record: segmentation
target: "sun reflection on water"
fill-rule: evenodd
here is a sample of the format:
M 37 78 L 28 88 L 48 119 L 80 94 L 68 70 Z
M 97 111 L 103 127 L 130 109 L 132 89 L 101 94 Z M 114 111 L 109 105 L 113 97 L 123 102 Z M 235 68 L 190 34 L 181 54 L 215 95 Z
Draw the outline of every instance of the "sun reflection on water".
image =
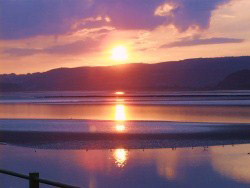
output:
M 124 95 L 125 93 L 121 91 L 118 91 L 114 93 L 117 95 Z
M 115 131 L 119 133 L 121 133 L 125 132 L 126 128 L 125 124 L 124 124 L 126 120 L 125 105 L 121 102 L 125 101 L 122 99 L 117 99 L 118 104 L 116 104 L 115 109 L 115 120 L 116 122 L 115 127 Z M 115 149 L 113 153 L 113 158 L 114 156 L 116 166 L 121 168 L 125 166 L 127 159 L 128 151 L 124 149 L 120 148 L 121 149 Z
M 126 117 L 125 119 L 125 109 L 124 104 L 118 104 L 116 105 L 115 114 L 115 120 L 118 121 L 125 121 Z
M 114 160 L 115 158 L 115 163 L 117 167 L 121 167 L 121 168 L 125 166 L 127 160 L 128 152 L 127 150 L 123 149 L 115 149 L 113 154 Z
M 125 126 L 122 124 L 116 124 L 115 128 L 117 132 L 124 132 L 125 130 Z
M 115 131 L 121 133 L 123 133 L 126 129 L 126 127 L 124 123 L 126 121 L 125 108 L 124 104 L 119 104 L 121 103 L 117 104 L 116 103 L 115 110 L 115 119 L 116 123 L 115 126 Z

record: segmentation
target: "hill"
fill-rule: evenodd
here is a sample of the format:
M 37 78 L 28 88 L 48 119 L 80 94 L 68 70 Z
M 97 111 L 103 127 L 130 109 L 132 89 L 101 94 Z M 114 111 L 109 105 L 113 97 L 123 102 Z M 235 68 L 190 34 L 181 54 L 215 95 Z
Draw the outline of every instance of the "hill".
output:
M 224 79 L 223 81 L 218 84 L 218 88 L 229 90 L 230 89 L 235 90 L 233 89 L 248 90 L 250 89 L 250 70 L 242 70 L 231 74 Z
M 12 74 L 4 74 L 0 75 L 0 86 L 1 91 L 64 91 L 68 90 L 72 91 L 79 90 L 83 91 L 98 90 L 115 90 L 119 89 L 126 90 L 190 90 L 211 89 L 218 88 L 218 83 L 222 82 L 224 78 L 233 73 L 245 69 L 250 69 L 250 56 L 244 56 L 240 57 L 205 58 L 189 59 L 178 61 L 165 62 L 154 64 L 145 64 L 141 63 L 110 66 L 67 68 L 60 68 L 41 73 L 24 74 L 20 75 Z

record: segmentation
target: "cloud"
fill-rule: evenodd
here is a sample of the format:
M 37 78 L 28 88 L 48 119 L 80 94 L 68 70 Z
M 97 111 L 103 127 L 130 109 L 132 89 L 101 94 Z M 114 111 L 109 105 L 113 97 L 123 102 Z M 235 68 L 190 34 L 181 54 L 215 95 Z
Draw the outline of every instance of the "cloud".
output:
M 21 48 L 6 48 L 8 49 L 3 49 L 1 50 L 3 54 L 10 56 L 10 55 L 14 57 L 26 56 L 30 56 L 41 52 L 41 50 L 37 49 Z
M 52 54 L 56 54 L 71 55 L 75 55 L 80 54 L 97 51 L 99 48 L 100 41 L 98 40 L 94 40 L 90 38 L 88 38 L 84 40 L 79 40 L 69 44 L 53 46 L 45 49 L 43 49 L 43 53 Z
M 44 54 L 63 55 L 77 55 L 92 52 L 99 50 L 100 44 L 100 40 L 96 40 L 89 38 L 88 38 L 84 40 L 79 40 L 74 42 L 62 45 L 57 45 L 46 48 L 39 49 L 25 48 L 11 48 L 3 49 L 2 51 L 4 55 L 15 57 L 29 56 L 37 54 Z
M 70 33 L 85 28 L 91 28 L 105 26 L 111 26 L 117 29 L 127 30 L 130 29 L 138 29 L 151 30 L 161 25 L 174 24 L 180 31 L 184 31 L 191 27 L 195 26 L 201 29 L 206 29 L 209 25 L 212 11 L 216 9 L 220 5 L 228 2 L 232 0 L 209 0 L 205 1 L 199 0 L 121 0 L 55 0 L 22 0 L 0 0 L 0 5 L 1 9 L 0 14 L 0 39 L 19 39 L 32 37 L 42 35 L 58 35 Z
M 58 35 L 66 33 L 72 30 L 72 26 L 75 21 L 88 16 L 86 11 L 89 6 L 88 0 L 52 0 L 12 0 L 0 0 L 0 39 L 19 39 L 42 35 Z
M 178 2 L 179 3 L 175 3 L 175 7 L 172 11 L 173 16 L 171 21 L 180 31 L 184 31 L 191 27 L 195 26 L 200 28 L 201 29 L 205 29 L 209 27 L 212 11 L 214 10 L 220 5 L 230 2 L 232 0 L 208 0 L 204 1 L 200 0 L 176 0 L 170 1 L 168 1 L 173 3 Z
M 178 41 L 173 42 L 168 44 L 163 45 L 159 48 L 165 48 L 182 47 L 190 46 L 205 45 L 217 44 L 232 43 L 240 43 L 244 41 L 244 39 L 231 38 L 217 37 L 209 38 L 191 37 L 192 38 L 188 37 L 190 38 L 184 38 Z

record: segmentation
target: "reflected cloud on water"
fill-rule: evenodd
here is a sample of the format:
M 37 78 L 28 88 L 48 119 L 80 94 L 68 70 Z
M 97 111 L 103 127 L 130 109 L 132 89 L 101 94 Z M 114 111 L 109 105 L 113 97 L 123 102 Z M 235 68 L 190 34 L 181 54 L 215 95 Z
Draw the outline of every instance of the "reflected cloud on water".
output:
M 211 162 L 214 169 L 220 174 L 227 177 L 234 179 L 234 180 L 246 183 L 250 183 L 250 155 L 248 154 L 250 150 L 249 149 L 249 145 L 237 145 L 232 151 L 232 147 L 228 146 L 222 149 L 218 147 L 211 147 Z

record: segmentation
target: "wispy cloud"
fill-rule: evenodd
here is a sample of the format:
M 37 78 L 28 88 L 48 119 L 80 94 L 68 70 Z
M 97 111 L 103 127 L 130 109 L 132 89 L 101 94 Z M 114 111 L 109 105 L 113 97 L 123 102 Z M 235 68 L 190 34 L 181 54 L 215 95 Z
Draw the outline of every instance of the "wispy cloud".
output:
M 63 55 L 75 55 L 87 53 L 92 52 L 99 50 L 100 42 L 100 40 L 94 40 L 90 38 L 86 38 L 88 39 L 75 41 L 74 42 L 61 45 L 57 45 L 46 48 L 39 49 L 27 48 L 7 48 L 2 50 L 2 53 L 8 56 L 17 57 L 25 56 L 29 56 L 37 54 L 44 54 Z
M 7 49 L 3 49 L 1 50 L 2 54 L 9 56 L 16 57 L 27 56 L 31 56 L 35 54 L 41 53 L 41 50 L 40 49 L 24 48 L 5 48 Z
M 219 37 L 207 38 L 194 37 L 192 38 L 184 38 L 180 40 L 170 43 L 162 45 L 160 48 L 165 48 L 182 47 L 192 46 L 203 45 L 222 44 L 229 43 L 240 43 L 244 41 L 244 39 L 230 38 Z

